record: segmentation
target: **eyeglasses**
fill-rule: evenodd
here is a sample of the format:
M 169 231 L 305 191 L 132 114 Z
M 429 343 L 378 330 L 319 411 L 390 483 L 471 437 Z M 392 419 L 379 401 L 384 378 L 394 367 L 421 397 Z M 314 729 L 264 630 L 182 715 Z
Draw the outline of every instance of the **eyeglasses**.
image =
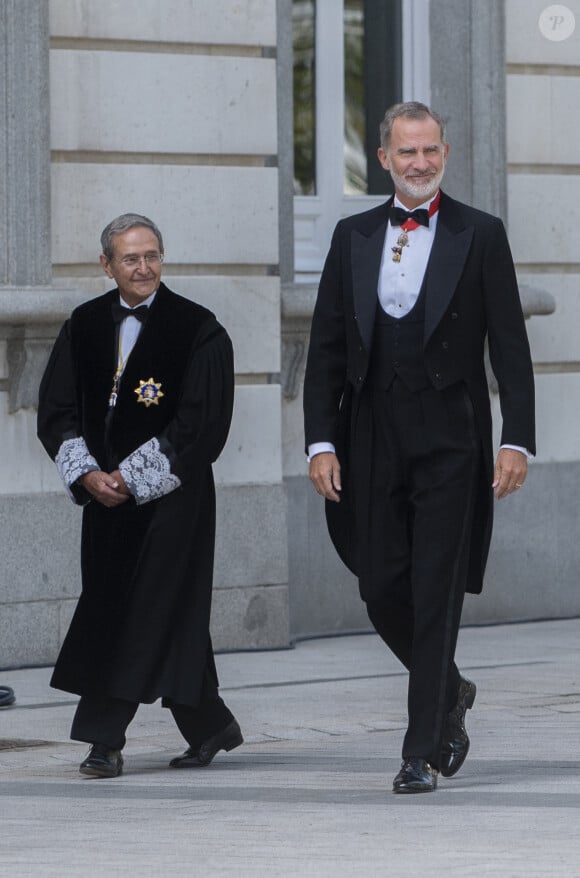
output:
M 143 261 L 146 267 L 156 267 L 163 263 L 163 254 L 147 254 L 143 256 L 129 255 L 115 261 L 120 262 L 125 267 L 130 269 L 140 267 Z

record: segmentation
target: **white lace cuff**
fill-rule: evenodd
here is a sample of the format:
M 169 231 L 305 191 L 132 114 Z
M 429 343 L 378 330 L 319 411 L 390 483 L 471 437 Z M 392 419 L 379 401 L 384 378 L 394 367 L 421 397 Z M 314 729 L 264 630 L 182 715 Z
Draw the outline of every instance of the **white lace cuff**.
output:
M 119 470 L 129 490 L 136 500 L 137 506 L 163 496 L 180 487 L 181 481 L 177 476 L 171 473 L 170 461 L 166 455 L 161 452 L 158 438 L 153 438 L 139 447 L 120 463 Z
M 70 488 L 79 478 L 88 472 L 93 471 L 98 471 L 100 468 L 96 460 L 90 453 L 85 441 L 81 436 L 77 438 L 65 440 L 61 445 L 57 454 L 55 461 L 59 474 L 66 487 L 71 495 Z

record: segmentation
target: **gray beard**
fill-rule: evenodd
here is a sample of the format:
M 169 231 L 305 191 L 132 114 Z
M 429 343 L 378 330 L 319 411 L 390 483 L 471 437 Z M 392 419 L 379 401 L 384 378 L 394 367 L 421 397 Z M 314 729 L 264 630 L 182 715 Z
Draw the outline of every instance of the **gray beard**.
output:
M 417 184 L 410 184 L 408 179 L 402 176 L 397 174 L 391 169 L 390 172 L 395 186 L 398 191 L 410 198 L 419 199 L 423 202 L 428 200 L 434 196 L 439 188 L 444 175 L 445 166 L 439 173 L 433 176 L 417 177 Z M 418 185 L 420 180 L 422 185 Z

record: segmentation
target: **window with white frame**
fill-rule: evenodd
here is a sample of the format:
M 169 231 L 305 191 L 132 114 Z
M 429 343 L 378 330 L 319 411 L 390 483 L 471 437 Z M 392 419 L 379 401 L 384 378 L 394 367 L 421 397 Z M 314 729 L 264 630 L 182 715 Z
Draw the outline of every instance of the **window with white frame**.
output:
M 294 88 L 294 164 L 295 268 L 296 280 L 310 281 L 318 279 L 334 227 L 339 218 L 362 211 L 382 202 L 390 188 L 390 179 L 377 162 L 378 128 L 386 107 L 400 100 L 429 100 L 429 0 L 293 0 Z

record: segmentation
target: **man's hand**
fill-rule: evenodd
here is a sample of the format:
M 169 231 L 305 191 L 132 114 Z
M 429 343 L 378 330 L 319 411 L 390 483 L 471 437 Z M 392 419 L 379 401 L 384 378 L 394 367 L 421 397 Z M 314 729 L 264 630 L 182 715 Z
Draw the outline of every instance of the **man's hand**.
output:
M 497 458 L 494 471 L 494 480 L 492 484 L 496 498 L 500 500 L 522 487 L 526 479 L 528 464 L 526 455 L 522 452 L 512 449 L 502 448 L 499 452 Z
M 130 492 L 119 470 L 116 470 L 110 473 L 110 475 L 118 484 L 118 491 L 122 494 L 126 495 L 127 497 L 131 496 Z
M 323 452 L 314 456 L 310 463 L 309 476 L 316 489 L 317 493 L 329 500 L 336 502 L 340 502 L 341 481 L 340 470 L 340 465 L 336 454 L 329 452 Z
M 118 470 L 111 474 L 101 471 L 91 471 L 80 477 L 78 481 L 97 501 L 108 508 L 112 508 L 120 505 L 126 502 L 130 495 L 128 490 Z

